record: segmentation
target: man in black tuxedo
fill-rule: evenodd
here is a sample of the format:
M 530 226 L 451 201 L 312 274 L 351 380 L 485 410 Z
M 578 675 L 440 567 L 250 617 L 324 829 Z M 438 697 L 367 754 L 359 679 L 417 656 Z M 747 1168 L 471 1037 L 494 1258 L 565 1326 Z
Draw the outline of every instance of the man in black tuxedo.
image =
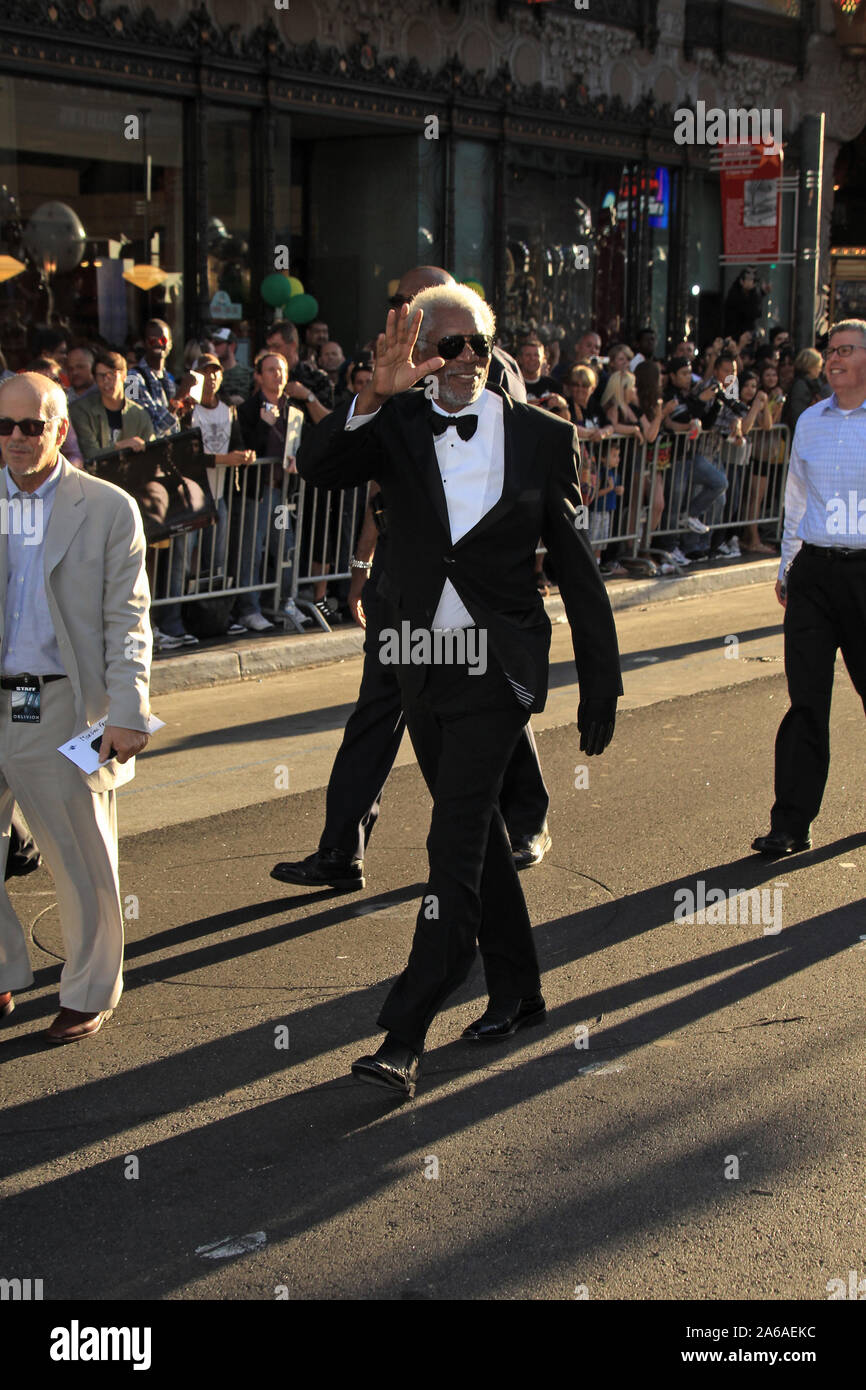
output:
M 400 688 L 393 668 L 379 663 L 379 633 L 382 605 L 376 589 L 387 566 L 387 532 L 378 533 L 372 505 L 368 506 L 351 565 L 357 576 L 370 574 L 366 585 L 352 583 L 348 603 L 366 632 L 363 670 L 357 703 L 349 719 L 331 771 L 326 796 L 326 816 L 317 851 L 298 861 L 281 861 L 274 866 L 270 877 L 305 887 L 331 886 L 341 891 L 357 891 L 365 888 L 364 856 L 378 817 L 382 794 L 396 758 L 405 727 Z M 504 778 L 500 803 L 518 869 L 539 865 L 552 843 L 546 819 L 549 802 L 531 726 L 527 721 Z M 440 267 L 420 266 L 404 272 L 389 303 L 397 310 L 423 289 L 456 283 L 450 273 Z M 500 385 L 515 400 L 526 402 L 526 392 L 515 360 L 498 347 L 494 348 L 487 382 Z M 376 509 L 384 529 L 384 513 Z
M 490 1000 L 487 1010 L 465 1033 L 474 1040 L 498 1039 L 546 1017 L 531 927 L 498 801 L 505 770 L 531 712 L 545 707 L 551 627 L 534 580 L 534 555 L 539 533 L 554 558 L 573 639 L 581 695 L 578 716 L 582 752 L 600 755 L 612 737 L 621 682 L 616 635 L 610 605 L 581 522 L 577 437 L 572 426 L 512 400 L 496 388 L 486 389 L 495 322 L 488 305 L 464 285 L 426 289 L 408 306 L 389 312 L 385 333 L 378 337 L 374 378 L 353 404 L 335 412 L 300 450 L 298 470 L 314 486 L 352 488 L 375 477 L 382 489 L 389 518 L 389 563 L 380 585 L 391 623 L 380 634 L 400 681 L 409 732 L 434 804 L 428 843 L 429 873 L 408 964 L 388 995 L 378 1020 L 387 1038 L 374 1056 L 360 1058 L 351 1068 L 357 1077 L 414 1096 L 426 1034 L 435 1015 L 469 972 L 479 941 Z M 427 376 L 427 390 L 410 388 Z

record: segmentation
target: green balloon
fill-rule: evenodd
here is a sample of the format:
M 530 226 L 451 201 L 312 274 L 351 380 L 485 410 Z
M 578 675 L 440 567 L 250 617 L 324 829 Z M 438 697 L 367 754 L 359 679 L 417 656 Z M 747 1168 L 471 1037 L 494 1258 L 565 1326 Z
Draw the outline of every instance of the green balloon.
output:
M 264 278 L 260 287 L 260 292 L 267 303 L 273 307 L 284 306 L 292 296 L 292 288 L 287 277 L 279 273 L 273 273 Z
M 308 323 L 314 319 L 318 313 L 319 309 L 318 301 L 309 293 L 294 295 L 289 299 L 285 307 L 286 318 L 298 326 Z

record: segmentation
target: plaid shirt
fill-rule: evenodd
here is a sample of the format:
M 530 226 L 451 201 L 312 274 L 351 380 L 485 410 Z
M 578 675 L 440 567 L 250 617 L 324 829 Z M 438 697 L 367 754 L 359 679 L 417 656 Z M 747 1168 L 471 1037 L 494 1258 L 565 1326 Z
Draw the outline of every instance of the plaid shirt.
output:
M 779 579 L 783 580 L 803 541 L 826 547 L 863 548 L 866 544 L 866 400 L 847 414 L 840 408 L 834 393 L 830 398 L 817 403 L 803 412 L 797 423 L 791 450 L 785 497 L 785 518 Z
M 168 407 L 169 396 L 161 380 L 156 376 L 147 364 L 146 359 L 142 358 L 136 366 L 131 369 L 126 379 L 125 390 L 127 397 L 147 410 L 151 418 L 156 436 L 164 436 L 179 431 L 179 423 Z M 171 374 L 166 370 L 163 378 L 168 387 L 168 391 L 173 397 L 175 390 L 175 381 Z

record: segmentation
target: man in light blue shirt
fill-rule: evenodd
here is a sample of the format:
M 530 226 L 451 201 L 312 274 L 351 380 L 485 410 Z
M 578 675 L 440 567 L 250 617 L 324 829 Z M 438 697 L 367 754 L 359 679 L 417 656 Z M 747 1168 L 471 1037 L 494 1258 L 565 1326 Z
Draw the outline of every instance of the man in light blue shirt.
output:
M 4 469 L 7 500 L 8 573 L 13 581 L 7 591 L 7 614 L 2 653 L 2 677 L 22 672 L 35 672 L 62 676 L 66 675 L 46 600 L 43 567 L 44 539 L 62 469 L 59 459 L 47 479 L 31 493 L 20 490 L 9 468 Z
M 819 811 L 830 766 L 829 720 L 836 654 L 840 648 L 857 693 L 866 703 L 866 320 L 844 320 L 831 329 L 825 359 L 832 396 L 805 410 L 799 419 L 793 441 L 785 497 L 785 523 L 776 595 L 785 609 L 785 664 L 791 705 L 778 731 L 775 749 L 775 797 L 769 834 L 755 838 L 752 848 L 771 858 L 811 849 L 811 824 Z

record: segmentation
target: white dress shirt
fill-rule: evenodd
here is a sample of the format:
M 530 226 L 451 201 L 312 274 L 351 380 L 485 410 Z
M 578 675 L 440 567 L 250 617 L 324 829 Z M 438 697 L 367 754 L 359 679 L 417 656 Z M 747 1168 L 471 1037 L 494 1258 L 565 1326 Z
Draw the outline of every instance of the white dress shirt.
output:
M 461 540 L 501 498 L 504 482 L 504 431 L 502 398 L 485 389 L 476 402 L 455 413 L 443 411 L 434 400 L 430 402 L 433 412 L 448 420 L 455 420 L 464 415 L 478 416 L 478 424 L 471 440 L 462 440 L 454 426 L 433 439 L 447 505 L 452 545 Z M 474 621 L 450 581 L 446 579 L 432 623 L 432 629 L 453 629 L 474 626 Z M 354 415 L 356 396 L 349 413 L 345 428 L 352 431 L 373 419 L 375 412 L 365 415 Z
M 5 609 L 5 628 L 2 655 L 2 673 L 3 677 L 27 673 L 34 675 L 66 674 L 46 599 L 44 583 L 44 542 L 62 470 L 62 464 L 59 460 L 48 477 L 32 494 L 19 491 L 8 468 L 4 469 L 7 496 L 9 500 L 7 546 L 7 591 Z
M 785 495 L 785 519 L 779 575 L 781 581 L 804 541 L 823 547 L 861 548 L 866 546 L 866 507 L 861 515 L 858 500 L 866 498 L 866 401 L 852 410 L 842 410 L 834 394 L 804 411 L 797 422 L 791 452 Z

